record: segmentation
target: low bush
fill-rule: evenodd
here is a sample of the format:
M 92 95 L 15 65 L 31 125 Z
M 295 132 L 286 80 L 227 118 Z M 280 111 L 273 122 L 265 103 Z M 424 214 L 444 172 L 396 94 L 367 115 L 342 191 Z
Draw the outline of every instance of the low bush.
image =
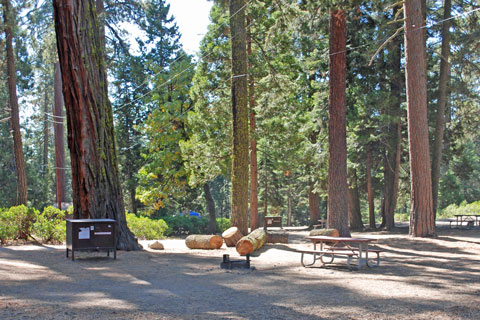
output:
M 0 208 L 0 243 L 4 244 L 6 240 L 13 239 L 15 238 L 18 232 L 18 228 L 15 223 L 15 216 L 14 216 L 12 211 L 8 210 L 9 209 Z
M 217 231 L 222 233 L 229 228 L 230 228 L 231 224 L 231 220 L 228 218 L 216 218 Z
M 132 213 L 126 213 L 127 225 L 137 238 L 146 240 L 161 239 L 165 237 L 168 228 L 167 224 L 164 220 L 160 219 L 157 220 L 146 217 L 139 217 Z
M 456 215 L 480 215 L 480 201 L 476 201 L 476 202 L 469 203 L 463 202 L 458 206 L 454 204 L 450 205 L 438 212 L 437 217 L 438 218 L 452 218 Z
M 193 217 L 184 215 L 182 216 L 169 216 L 163 217 L 168 226 L 168 229 L 166 233 L 167 236 L 173 235 L 190 234 L 201 234 L 205 233 L 208 225 L 208 219 L 204 219 L 194 216 Z
M 32 233 L 36 236 L 40 237 L 43 241 L 50 242 L 58 242 L 60 243 L 64 241 L 66 236 L 66 224 L 64 218 L 65 212 L 57 208 L 50 206 L 45 208 L 41 214 L 36 217 L 36 221 L 34 222 L 33 227 Z
M 14 234 L 9 234 L 8 239 L 22 239 L 27 240 L 31 233 L 33 224 L 38 214 L 38 210 L 32 209 L 34 208 L 29 208 L 24 205 L 19 205 L 21 206 L 10 207 L 4 215 L 3 221 L 9 225 L 8 228 L 8 233 L 13 232 Z

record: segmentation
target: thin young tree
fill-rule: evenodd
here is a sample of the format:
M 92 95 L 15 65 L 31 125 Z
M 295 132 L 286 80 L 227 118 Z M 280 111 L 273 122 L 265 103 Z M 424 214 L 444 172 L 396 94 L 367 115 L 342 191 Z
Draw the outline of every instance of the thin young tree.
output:
M 230 0 L 229 4 L 231 37 L 232 73 L 231 75 L 232 79 L 231 90 L 233 125 L 232 182 L 232 205 L 231 224 L 235 226 L 244 234 L 248 234 L 248 193 L 249 171 L 248 157 L 249 153 L 248 149 L 249 145 L 248 108 L 247 77 L 247 62 L 246 41 L 245 18 L 245 0 Z
M 435 130 L 435 136 L 433 145 L 432 162 L 432 190 L 434 215 L 436 216 L 436 214 L 438 203 L 438 195 L 442 154 L 445 123 L 445 113 L 447 101 L 448 83 L 450 68 L 449 64 L 450 46 L 450 22 L 449 18 L 451 17 L 451 0 L 445 0 L 443 18 L 445 20 L 442 25 L 442 41 L 440 63 L 439 88 Z
M 65 178 L 65 154 L 64 131 L 64 107 L 62 91 L 62 83 L 60 65 L 58 61 L 54 65 L 54 104 L 53 108 L 54 134 L 55 158 L 56 172 L 56 200 L 58 204 L 58 208 L 62 208 L 62 202 L 66 202 L 65 189 L 66 185 Z
M 331 8 L 330 11 L 329 78 L 329 161 L 328 184 L 328 218 L 327 223 L 329 228 L 336 228 L 339 232 L 340 236 L 350 236 L 348 224 L 348 208 L 347 195 L 348 191 L 347 176 L 347 157 L 346 134 L 346 14 L 344 10 L 340 8 Z
M 20 129 L 19 110 L 17 91 L 16 71 L 15 66 L 15 57 L 13 45 L 13 38 L 12 25 L 14 25 L 14 18 L 15 16 L 11 4 L 9 0 L 3 0 L 4 27 L 6 48 L 8 87 L 10 114 L 10 124 L 13 137 L 13 143 L 15 159 L 15 165 L 17 181 L 17 190 L 16 205 L 27 204 L 28 197 L 27 194 L 27 183 L 24 158 L 22 137 Z
M 250 60 L 248 63 L 248 72 L 249 76 L 248 81 L 248 99 L 250 115 L 250 225 L 251 231 L 259 227 L 258 218 L 258 175 L 257 152 L 257 141 L 255 136 L 256 124 L 256 118 L 255 107 L 256 103 L 255 96 L 255 81 L 253 73 L 253 66 Z M 252 57 L 252 36 L 249 28 L 247 35 L 247 49 L 248 57 Z M 247 16 L 247 21 L 248 25 L 252 24 Z
M 431 177 L 429 151 L 427 108 L 426 68 L 425 49 L 425 44 L 423 32 L 424 22 L 422 11 L 422 0 L 406 0 L 404 4 L 405 22 L 406 91 L 407 97 L 408 128 L 411 182 L 410 235 L 418 237 L 435 235 L 435 227 L 433 209 Z
M 71 157 L 74 218 L 109 218 L 117 220 L 117 249 L 134 250 L 141 248 L 127 226 L 124 205 L 120 184 L 115 144 L 112 109 L 108 97 L 104 55 L 99 21 L 97 17 L 94 0 L 54 0 L 54 14 L 59 60 L 62 73 L 63 93 L 67 112 L 68 142 Z

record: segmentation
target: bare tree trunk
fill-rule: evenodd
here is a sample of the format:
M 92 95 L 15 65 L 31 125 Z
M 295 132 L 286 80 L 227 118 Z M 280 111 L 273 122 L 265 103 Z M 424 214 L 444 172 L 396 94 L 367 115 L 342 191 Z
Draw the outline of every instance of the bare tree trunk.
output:
M 54 130 L 55 160 L 56 166 L 56 198 L 59 208 L 61 208 L 61 203 L 65 201 L 65 189 L 66 185 L 65 178 L 65 154 L 64 131 L 64 109 L 62 89 L 62 83 L 60 65 L 57 61 L 54 66 L 54 106 L 53 110 Z
M 125 210 L 120 183 L 111 105 L 108 99 L 107 84 L 103 48 L 100 37 L 99 26 L 94 0 L 73 0 L 66 2 L 62 0 L 54 0 L 54 13 L 58 52 L 63 82 L 63 92 L 67 111 L 68 141 L 71 157 L 74 212 L 74 218 L 109 218 L 117 220 L 117 249 L 136 250 L 140 248 L 135 238 L 126 225 Z
M 350 173 L 351 181 L 350 186 L 349 186 L 347 195 L 348 201 L 349 220 L 350 230 L 355 230 L 359 231 L 364 229 L 364 227 L 361 215 L 360 203 L 359 190 L 358 186 L 356 170 L 352 170 L 351 175 Z
M 321 218 L 320 215 L 320 198 L 317 194 L 313 192 L 313 183 L 311 183 L 309 189 L 308 197 L 309 201 L 310 223 L 309 221 L 310 227 L 311 227 L 316 224 L 317 224 L 319 219 Z
M 440 66 L 439 87 L 439 92 L 436 118 L 435 135 L 433 146 L 432 161 L 432 190 L 434 215 L 436 218 L 436 213 L 438 205 L 438 193 L 442 158 L 443 140 L 445 124 L 445 115 L 449 78 L 450 35 L 449 28 L 450 28 L 451 6 L 451 0 L 444 0 L 444 12 L 443 19 L 445 20 L 442 26 L 442 42 Z
M 287 199 L 287 226 L 290 227 L 292 223 L 292 190 L 291 185 L 289 185 Z
M 46 88 L 45 90 L 44 103 L 44 125 L 43 132 L 44 136 L 43 143 L 43 166 L 44 174 L 45 178 L 47 176 L 48 168 L 49 145 L 49 138 L 50 134 L 49 129 L 50 128 L 48 116 L 49 111 L 48 100 L 48 92 Z
M 10 119 L 10 124 L 12 131 L 16 170 L 17 186 L 17 195 L 16 204 L 18 205 L 22 204 L 27 205 L 27 184 L 24 159 L 22 138 L 20 130 L 19 109 L 16 85 L 16 80 L 15 57 L 13 47 L 13 41 L 12 26 L 14 23 L 14 19 L 11 5 L 9 0 L 3 0 L 4 25 L 6 44 L 7 68 L 9 99 L 9 104 L 11 112 Z
M 389 110 L 392 116 L 396 118 L 396 122 L 389 131 L 389 137 L 386 157 L 385 170 L 385 175 L 384 216 L 382 223 L 387 230 L 391 230 L 394 226 L 394 216 L 398 194 L 398 188 L 400 168 L 402 136 L 402 120 L 401 98 L 403 85 L 401 71 L 401 39 L 397 37 L 392 42 L 390 50 L 392 55 L 391 62 L 391 69 L 392 71 L 390 87 L 391 94 Z M 395 15 L 398 9 L 394 9 Z
M 410 163 L 411 179 L 411 201 L 410 234 L 414 236 L 435 236 L 435 227 L 433 209 L 431 177 L 429 153 L 427 110 L 426 67 L 425 54 L 425 44 L 422 30 L 423 20 L 421 4 L 422 0 L 406 0 L 404 4 L 405 20 L 406 82 Z
M 233 133 L 232 178 L 232 215 L 231 220 L 232 226 L 236 226 L 242 234 L 248 234 L 248 193 L 249 171 L 249 152 L 248 103 L 247 80 L 247 63 L 246 42 L 245 19 L 245 0 L 230 0 L 230 18 L 231 40 L 232 68 L 232 83 L 231 87 L 232 99 Z
M 330 75 L 329 86 L 329 163 L 328 186 L 328 227 L 337 229 L 341 236 L 350 236 L 348 224 L 348 210 L 347 195 L 348 191 L 347 178 L 347 159 L 346 136 L 346 13 L 341 9 L 330 9 L 330 48 L 329 71 Z
M 252 65 L 249 61 L 248 65 L 249 75 L 249 85 L 248 89 L 249 99 L 250 121 L 250 229 L 254 230 L 258 228 L 258 175 L 257 152 L 257 144 L 255 135 L 256 125 L 256 118 L 255 107 L 256 103 L 255 98 L 255 84 L 252 69 Z M 250 28 L 247 34 L 247 51 L 249 58 L 252 54 Z M 247 17 L 247 24 L 250 25 L 250 19 Z
M 375 210 L 374 205 L 373 192 L 371 174 L 371 168 L 372 164 L 371 157 L 371 146 L 367 144 L 366 157 L 366 170 L 367 192 L 368 197 L 369 217 L 369 224 L 370 228 L 375 229 L 376 229 L 375 216 Z
M 216 221 L 215 206 L 213 198 L 211 194 L 210 188 L 208 183 L 205 183 L 203 186 L 205 197 L 207 209 L 209 216 L 208 232 L 213 234 L 216 233 Z

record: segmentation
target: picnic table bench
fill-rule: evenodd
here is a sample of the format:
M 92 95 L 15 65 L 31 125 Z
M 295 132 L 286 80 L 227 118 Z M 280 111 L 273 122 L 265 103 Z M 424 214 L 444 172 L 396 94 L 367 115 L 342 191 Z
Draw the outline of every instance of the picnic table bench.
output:
M 384 251 L 380 249 L 369 249 L 368 244 L 377 239 L 368 238 L 334 237 L 326 236 L 310 236 L 305 238 L 309 240 L 313 243 L 313 249 L 296 249 L 297 252 L 301 253 L 301 262 L 302 266 L 306 267 L 314 265 L 319 259 L 323 266 L 334 262 L 335 257 L 347 257 L 347 266 L 351 271 L 353 268 L 351 262 L 353 258 L 357 260 L 356 270 L 366 266 L 369 267 L 378 267 L 380 264 L 380 253 Z M 368 255 L 370 253 L 376 253 L 376 263 L 374 264 L 370 263 Z M 313 255 L 313 259 L 311 263 L 305 263 L 304 258 L 305 254 Z M 320 244 L 320 249 L 317 251 L 316 244 Z M 324 249 L 324 244 L 327 245 Z
M 314 230 L 315 229 L 320 228 L 326 228 L 327 226 L 327 220 L 325 219 L 320 219 L 316 221 L 318 222 L 317 223 L 313 225 Z

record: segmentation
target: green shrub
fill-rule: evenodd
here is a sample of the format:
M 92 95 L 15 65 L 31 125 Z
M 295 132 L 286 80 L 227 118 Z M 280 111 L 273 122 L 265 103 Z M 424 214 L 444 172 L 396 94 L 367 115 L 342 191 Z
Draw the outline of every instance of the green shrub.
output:
M 454 204 L 452 204 L 448 206 L 442 210 L 438 212 L 437 217 L 438 218 L 451 218 L 455 216 L 460 214 L 465 215 L 480 215 L 480 201 L 476 201 L 476 202 L 469 203 L 463 202 L 458 206 Z
M 6 240 L 13 239 L 15 238 L 18 232 L 18 228 L 16 224 L 15 223 L 15 217 L 13 211 L 7 210 L 9 209 L 0 208 L 0 243 L 4 244 Z
M 218 231 L 222 233 L 229 228 L 230 228 L 231 222 L 231 220 L 227 218 L 216 218 L 217 230 Z
M 64 218 L 65 212 L 54 207 L 50 206 L 45 208 L 43 212 L 39 215 L 33 225 L 32 233 L 40 237 L 43 241 L 47 241 L 64 242 L 66 235 L 66 226 Z
M 31 233 L 33 223 L 38 215 L 38 210 L 33 208 L 29 208 L 23 204 L 19 206 L 11 207 L 9 210 L 11 215 L 14 217 L 14 222 L 17 228 L 17 234 L 15 238 L 27 240 Z
M 132 213 L 126 213 L 127 225 L 137 238 L 149 240 L 158 239 L 164 238 L 168 227 L 165 221 L 161 219 L 156 220 L 145 217 L 139 217 Z
M 168 229 L 166 233 L 167 236 L 173 235 L 190 234 L 201 234 L 205 233 L 208 225 L 208 219 L 203 219 L 198 217 L 192 216 L 194 217 L 182 215 L 184 216 L 169 216 L 163 217 L 168 226 Z

